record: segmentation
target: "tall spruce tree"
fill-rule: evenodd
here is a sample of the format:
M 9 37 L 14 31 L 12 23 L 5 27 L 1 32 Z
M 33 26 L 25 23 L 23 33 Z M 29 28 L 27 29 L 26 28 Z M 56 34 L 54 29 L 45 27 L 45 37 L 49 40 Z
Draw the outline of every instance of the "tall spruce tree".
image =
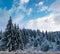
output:
M 10 18 L 7 25 L 6 29 L 4 33 L 4 38 L 2 39 L 3 43 L 3 46 L 5 46 L 5 49 L 9 51 L 16 51 L 16 50 L 21 48 L 22 40 L 21 42 L 20 34 L 20 30 L 18 25 L 17 27 L 15 23 L 15 25 L 13 25 L 11 17 Z
M 15 26 L 17 25 L 15 23 L 13 30 L 14 30 L 13 34 L 14 32 L 13 41 L 14 39 L 13 44 L 14 42 L 13 47 L 14 49 L 13 50 L 17 51 L 15 50 L 20 49 L 21 43 L 19 31 L 19 26 Z
M 13 38 L 12 40 L 13 34 L 13 26 L 11 16 L 9 20 L 5 31 L 4 34 L 3 42 L 5 46 L 8 51 L 12 51 L 13 47 Z

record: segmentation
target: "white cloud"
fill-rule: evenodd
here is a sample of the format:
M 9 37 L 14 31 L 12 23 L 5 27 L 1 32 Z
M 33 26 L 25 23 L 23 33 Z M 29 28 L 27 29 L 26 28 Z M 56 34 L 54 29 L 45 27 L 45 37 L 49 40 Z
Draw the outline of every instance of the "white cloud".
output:
M 29 16 L 31 14 L 32 10 L 32 9 L 31 7 L 28 11 L 27 15 Z
M 20 2 L 18 8 L 17 7 L 15 12 L 18 14 L 20 11 L 21 10 L 24 14 L 25 12 L 28 17 L 31 13 L 32 11 L 32 8 L 26 9 L 26 6 L 25 8 L 24 4 L 29 2 L 29 0 L 20 0 Z M 15 2 L 16 4 L 16 1 Z
M 48 6 L 42 5 L 44 6 L 39 6 L 37 12 L 42 12 L 49 9 Z
M 17 9 L 18 13 L 20 9 L 21 10 L 24 12 L 27 12 L 26 7 L 23 5 L 29 2 L 29 0 L 19 0 L 20 2 L 18 7 Z M 16 3 L 16 2 L 15 1 L 15 3 Z
M 15 18 L 13 21 L 13 23 L 19 24 L 20 22 L 24 17 L 25 16 L 20 14 L 16 17 Z
M 19 6 L 16 8 L 15 9 L 15 13 L 16 15 L 14 21 L 13 19 L 13 23 L 20 24 L 20 23 L 23 19 L 25 15 L 26 14 L 24 14 L 25 12 L 28 16 L 31 14 L 32 10 L 32 8 L 31 8 L 27 10 L 25 6 L 24 5 L 24 4 L 29 2 L 29 0 L 20 0 Z M 20 11 L 21 9 L 24 13 L 20 13 Z M 16 3 L 16 2 L 17 1 L 13 2 Z M 15 5 L 14 6 L 15 8 Z M 27 12 L 28 12 L 28 13 L 27 14 Z
M 56 0 L 50 7 L 50 10 L 54 12 L 60 12 L 60 0 Z
M 38 5 L 43 5 L 44 3 L 42 0 L 41 3 L 40 1 Z
M 27 3 L 30 1 L 28 0 L 20 0 L 21 5 L 22 4 Z
M 37 6 L 42 6 L 44 3 L 45 2 L 41 1 L 37 4 L 35 5 Z
M 40 10 L 40 11 L 44 11 L 48 9 L 48 6 L 42 6 Z
M 38 12 L 44 11 L 48 9 L 48 6 L 44 5 L 44 1 L 41 1 L 37 4 L 35 5 L 38 6 Z
M 55 15 L 56 13 L 56 16 L 54 20 L 56 24 L 60 24 L 60 0 L 56 0 L 50 7 L 49 10 L 53 12 Z M 56 17 L 57 17 L 57 18 L 56 19 Z
M 32 29 L 36 29 L 34 30 L 38 29 L 42 31 L 42 30 L 47 31 L 45 30 L 50 31 L 60 31 L 60 0 L 55 0 L 57 1 L 53 3 L 50 7 L 49 9 L 48 6 L 44 6 L 42 2 L 40 5 L 42 5 L 40 7 L 40 11 L 43 11 L 48 9 L 48 10 L 52 11 L 50 15 L 42 17 L 42 18 L 33 19 L 27 22 L 24 26 L 25 28 Z
M 57 15 L 53 14 L 50 14 L 50 15 L 40 18 L 33 20 L 28 21 L 25 25 L 25 28 L 32 29 L 36 29 L 34 30 L 38 29 L 42 31 L 42 30 L 47 31 L 45 30 L 50 31 L 59 31 L 60 29 L 60 23 L 59 25 L 55 23 L 57 22 L 54 21 L 55 18 L 57 18 Z
M 18 9 L 17 7 L 15 12 L 16 14 L 14 21 L 13 19 L 13 23 L 20 24 L 20 23 L 23 19 L 25 15 L 24 12 L 25 14 L 26 12 L 26 15 L 30 16 L 29 15 L 31 14 L 32 10 L 32 8 L 30 8 L 27 10 L 25 6 L 24 5 L 24 4 L 29 2 L 29 0 L 20 0 L 20 5 L 19 3 Z M 20 11 L 21 9 L 24 13 L 20 13 Z M 27 13 L 27 12 L 28 12 L 29 13 Z

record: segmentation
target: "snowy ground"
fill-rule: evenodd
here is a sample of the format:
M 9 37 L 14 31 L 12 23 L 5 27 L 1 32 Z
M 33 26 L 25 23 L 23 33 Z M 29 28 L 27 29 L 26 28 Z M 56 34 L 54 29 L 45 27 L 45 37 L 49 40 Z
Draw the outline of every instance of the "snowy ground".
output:
M 60 54 L 60 52 L 5 52 L 1 51 L 0 54 Z

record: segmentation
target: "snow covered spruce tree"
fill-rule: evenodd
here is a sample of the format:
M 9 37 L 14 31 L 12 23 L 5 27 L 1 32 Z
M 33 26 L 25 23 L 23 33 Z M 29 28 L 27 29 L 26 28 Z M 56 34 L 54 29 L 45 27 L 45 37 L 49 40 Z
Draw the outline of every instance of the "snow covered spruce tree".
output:
M 13 50 L 15 50 L 15 51 L 21 48 L 22 42 L 20 38 L 20 30 L 18 25 L 17 27 L 15 23 L 13 30 L 13 36 L 14 34 L 13 39 Z
M 19 33 L 18 29 L 15 25 L 14 27 L 12 21 L 11 16 L 10 18 L 7 25 L 6 29 L 4 33 L 4 37 L 3 40 L 2 40 L 7 51 L 16 51 L 20 46 Z
M 10 18 L 7 25 L 4 35 L 4 37 L 3 41 L 5 44 L 5 46 L 8 51 L 12 51 L 13 47 L 13 42 L 12 44 L 13 40 L 12 38 L 13 36 L 13 26 L 11 16 Z

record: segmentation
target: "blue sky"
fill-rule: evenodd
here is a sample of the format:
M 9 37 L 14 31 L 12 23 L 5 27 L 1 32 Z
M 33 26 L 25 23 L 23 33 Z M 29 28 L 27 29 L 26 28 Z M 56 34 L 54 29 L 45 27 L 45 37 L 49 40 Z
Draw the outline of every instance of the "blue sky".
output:
M 42 31 L 42 30 L 47 31 L 45 30 L 50 31 L 56 31 L 60 30 L 59 27 L 60 29 L 60 23 L 59 25 L 60 21 L 60 17 L 59 19 L 60 15 L 60 0 L 5 0 L 7 1 L 3 0 L 0 0 L 0 30 L 3 29 L 1 30 L 5 29 L 7 22 L 10 16 L 12 17 L 13 21 L 13 23 L 19 24 L 20 28 L 24 28 L 22 27 L 26 28 L 31 29 L 38 29 Z

